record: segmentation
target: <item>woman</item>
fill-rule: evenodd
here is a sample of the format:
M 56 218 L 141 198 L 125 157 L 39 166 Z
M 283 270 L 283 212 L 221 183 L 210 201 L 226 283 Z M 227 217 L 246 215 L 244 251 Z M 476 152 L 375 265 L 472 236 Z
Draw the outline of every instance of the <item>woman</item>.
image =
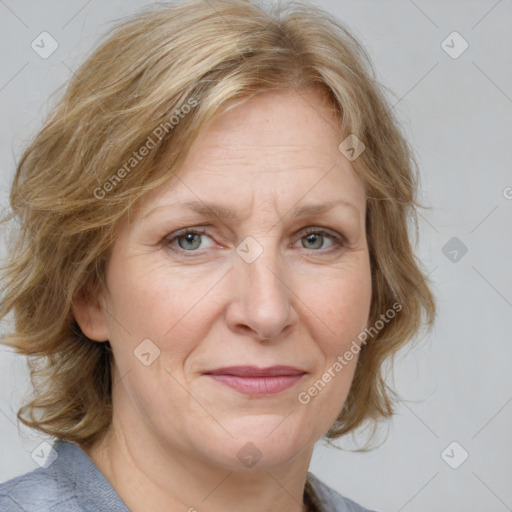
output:
M 424 312 L 427 325 L 433 321 L 434 304 L 424 276 L 413 256 L 406 223 L 415 210 L 416 181 L 413 156 L 375 81 L 367 55 L 348 31 L 320 10 L 296 3 L 269 15 L 251 2 L 236 0 L 210 3 L 199 0 L 150 10 L 120 25 L 73 76 L 66 93 L 19 163 L 10 196 L 12 214 L 21 224 L 4 271 L 2 317 L 14 310 L 15 330 L 2 341 L 30 357 L 35 396 L 17 415 L 23 423 L 56 439 L 44 467 L 0 485 L 1 511 L 221 511 L 365 511 L 364 507 L 332 490 L 307 471 L 315 443 L 323 437 L 330 440 L 393 414 L 393 397 L 382 378 L 381 365 L 418 332 Z

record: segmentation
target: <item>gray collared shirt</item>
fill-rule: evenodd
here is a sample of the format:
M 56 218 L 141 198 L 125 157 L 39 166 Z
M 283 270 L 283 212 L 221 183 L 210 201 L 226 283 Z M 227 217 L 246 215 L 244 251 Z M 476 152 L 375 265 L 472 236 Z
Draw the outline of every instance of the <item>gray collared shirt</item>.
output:
M 6 482 L 0 485 L 0 512 L 130 512 L 109 482 L 84 451 L 76 445 L 65 441 L 58 441 L 53 447 L 58 457 L 46 468 L 40 468 Z M 324 484 L 309 472 L 308 479 L 323 505 L 322 512 L 372 512 L 343 496 Z

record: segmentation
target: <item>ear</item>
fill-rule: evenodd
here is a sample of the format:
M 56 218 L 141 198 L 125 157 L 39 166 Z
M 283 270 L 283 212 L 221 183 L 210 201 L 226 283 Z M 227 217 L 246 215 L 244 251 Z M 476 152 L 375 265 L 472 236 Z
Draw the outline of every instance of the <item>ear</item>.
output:
M 109 338 L 107 325 L 105 319 L 105 303 L 103 294 L 89 294 L 82 291 L 74 297 L 72 304 L 72 311 L 75 319 L 84 334 L 89 338 L 95 341 L 101 342 L 108 341 Z

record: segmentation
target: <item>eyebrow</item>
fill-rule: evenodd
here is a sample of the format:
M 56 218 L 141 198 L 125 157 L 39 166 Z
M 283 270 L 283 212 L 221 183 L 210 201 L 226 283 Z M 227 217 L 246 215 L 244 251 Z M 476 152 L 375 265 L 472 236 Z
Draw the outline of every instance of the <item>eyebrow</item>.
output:
M 182 208 L 191 210 L 199 214 L 214 216 L 221 219 L 237 219 L 238 215 L 235 211 L 228 207 L 223 205 L 210 202 L 200 201 L 190 201 L 185 203 L 178 202 L 156 207 L 146 214 L 143 219 L 147 218 L 155 211 L 165 208 L 169 208 L 177 206 L 181 206 Z M 338 206 L 348 207 L 359 213 L 360 209 L 350 202 L 343 199 L 334 200 L 322 203 L 305 205 L 294 208 L 291 212 L 287 212 L 285 216 L 289 214 L 296 218 L 320 214 L 329 211 Z

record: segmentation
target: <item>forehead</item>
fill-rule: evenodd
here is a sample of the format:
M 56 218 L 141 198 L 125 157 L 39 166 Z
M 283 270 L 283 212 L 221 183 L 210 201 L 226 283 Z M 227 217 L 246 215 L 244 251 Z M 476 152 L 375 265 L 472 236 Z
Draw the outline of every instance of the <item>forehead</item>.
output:
M 196 140 L 196 149 L 201 148 L 201 151 L 196 151 L 191 155 L 190 164 L 212 157 L 219 157 L 223 159 L 241 158 L 250 153 L 253 158 L 257 155 L 270 161 L 261 163 L 255 160 L 260 172 L 268 170 L 262 163 L 268 163 L 273 171 L 287 163 L 320 166 L 332 161 L 332 157 L 340 142 L 339 125 L 334 113 L 334 106 L 325 95 L 317 89 L 308 89 L 300 90 L 289 89 L 260 93 L 241 104 L 227 104 L 208 128 Z M 303 162 L 305 156 L 309 159 Z
M 184 163 L 175 176 L 168 183 L 146 195 L 138 205 L 144 216 L 148 210 L 170 202 L 216 202 L 262 206 L 266 204 L 281 202 L 286 210 L 290 204 L 300 207 L 300 201 L 317 203 L 347 200 L 364 209 L 364 187 L 351 164 L 338 149 L 340 141 L 338 122 L 333 110 L 333 106 L 325 95 L 311 89 L 298 91 L 293 90 L 273 91 L 259 94 L 242 104 L 223 111 L 215 119 L 196 139 Z

